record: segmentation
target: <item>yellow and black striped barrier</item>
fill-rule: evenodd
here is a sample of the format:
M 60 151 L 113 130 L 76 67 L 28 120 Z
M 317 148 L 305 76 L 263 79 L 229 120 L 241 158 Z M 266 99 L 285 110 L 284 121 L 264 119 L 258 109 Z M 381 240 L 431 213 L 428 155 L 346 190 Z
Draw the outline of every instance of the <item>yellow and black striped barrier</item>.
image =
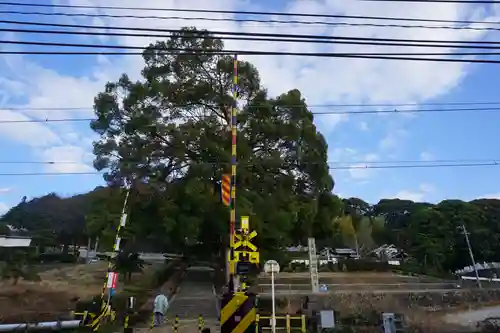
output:
M 220 317 L 221 333 L 232 333 L 255 332 L 257 311 L 255 304 L 255 295 L 242 292 L 236 292 L 233 294 L 228 294 L 223 297 Z
M 204 317 L 200 314 L 198 318 L 198 332 L 201 333 L 205 326 L 203 318 Z
M 180 326 L 179 321 L 179 317 L 180 316 L 176 315 L 174 320 L 173 327 L 173 331 L 174 333 L 178 333 L 179 327 Z
M 275 316 L 276 321 L 275 326 L 276 331 L 277 331 L 289 333 L 296 332 L 306 333 L 306 316 L 302 315 L 298 316 L 285 315 L 283 316 Z M 257 315 L 256 320 L 256 328 L 255 333 L 273 329 L 272 328 L 271 316 L 263 316 Z
M 100 313 L 93 312 L 89 311 L 79 312 L 73 312 L 73 317 L 78 320 L 82 320 L 83 326 L 92 328 L 93 331 L 98 331 L 102 324 L 114 321 L 116 317 L 116 312 L 112 310 L 110 305 L 109 305 L 102 309 L 101 309 Z

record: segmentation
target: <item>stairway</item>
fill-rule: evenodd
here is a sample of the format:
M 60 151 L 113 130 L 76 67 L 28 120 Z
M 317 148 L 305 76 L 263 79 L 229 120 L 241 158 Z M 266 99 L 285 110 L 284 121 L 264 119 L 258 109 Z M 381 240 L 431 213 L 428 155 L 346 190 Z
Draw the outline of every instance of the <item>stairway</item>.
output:
M 167 320 L 168 332 L 172 331 L 172 325 L 177 315 L 179 319 L 179 326 L 178 333 L 198 333 L 198 319 L 201 314 L 206 327 L 210 328 L 212 332 L 219 332 L 218 307 L 217 300 L 213 286 L 213 269 L 209 267 L 199 266 L 192 266 L 187 269 L 177 292 L 172 299 L 166 316 Z

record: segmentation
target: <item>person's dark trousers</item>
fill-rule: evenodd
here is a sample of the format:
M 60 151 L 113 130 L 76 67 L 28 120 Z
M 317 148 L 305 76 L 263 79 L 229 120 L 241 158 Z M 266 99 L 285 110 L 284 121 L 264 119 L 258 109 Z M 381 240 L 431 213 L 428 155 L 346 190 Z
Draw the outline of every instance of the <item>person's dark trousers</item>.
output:
M 154 315 L 154 325 L 155 327 L 160 326 L 163 324 L 164 320 L 164 314 L 160 312 L 155 312 Z

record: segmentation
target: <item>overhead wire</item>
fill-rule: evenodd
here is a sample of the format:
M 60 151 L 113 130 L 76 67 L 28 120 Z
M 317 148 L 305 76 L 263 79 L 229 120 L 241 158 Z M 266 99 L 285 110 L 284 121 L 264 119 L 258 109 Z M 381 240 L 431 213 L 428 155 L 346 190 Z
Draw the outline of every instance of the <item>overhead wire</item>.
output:
M 212 40 L 216 39 L 245 41 L 268 42 L 303 43 L 328 44 L 366 45 L 379 46 L 419 47 L 430 48 L 438 48 L 487 49 L 500 49 L 500 42 L 488 42 L 480 41 L 479 45 L 472 45 L 432 44 L 441 42 L 439 40 L 432 43 L 420 43 L 416 44 L 411 42 L 407 43 L 378 42 L 379 38 L 373 38 L 373 41 L 359 41 L 358 37 L 352 37 L 352 40 L 346 40 L 343 36 L 342 40 L 324 40 L 289 38 L 258 38 L 251 36 L 246 37 L 230 36 L 217 36 L 211 35 L 202 37 L 205 39 Z M 7 32 L 37 34 L 65 35 L 103 36 L 112 37 L 142 37 L 169 38 L 173 35 L 155 34 L 122 33 L 106 32 L 73 31 L 28 29 L 0 28 L 0 32 Z M 84 45 L 77 45 L 78 47 L 107 48 L 132 49 L 144 49 L 144 46 L 120 46 L 101 44 L 86 44 Z M 7 41 L 1 41 L 1 43 L 9 44 L 32 45 L 67 46 L 74 46 L 70 44 L 61 45 L 52 43 L 37 44 L 41 42 Z M 484 45 L 486 43 L 498 46 Z M 193 39 L 198 37 L 193 35 Z M 442 43 L 448 43 L 446 40 Z
M 134 32 L 138 31 L 151 33 L 156 32 L 174 34 L 178 34 L 184 32 L 185 38 L 199 38 L 208 36 L 208 34 L 215 36 L 243 36 L 252 37 L 285 38 L 307 39 L 320 40 L 347 40 L 366 41 L 389 42 L 433 43 L 444 44 L 500 44 L 500 41 L 476 41 L 454 40 L 417 39 L 389 38 L 369 37 L 347 36 L 332 36 L 304 34 L 289 34 L 273 33 L 251 32 L 219 31 L 215 30 L 205 31 L 200 31 L 188 33 L 180 29 L 153 28 L 137 27 L 111 26 L 79 24 L 54 23 L 50 23 L 31 21 L 4 20 L 0 20 L 1 23 L 16 25 L 28 25 L 50 27 L 71 28 L 95 30 L 103 30 L 107 32 L 114 30 L 123 31 L 130 31 Z
M 180 12 L 191 13 L 218 14 L 245 15 L 272 16 L 299 17 L 304 17 L 325 18 L 336 19 L 334 18 L 353 19 L 396 21 L 421 22 L 467 24 L 499 24 L 500 22 L 490 21 L 455 20 L 436 19 L 416 18 L 408 18 L 384 16 L 347 15 L 307 13 L 274 12 L 266 11 L 248 11 L 226 10 L 198 9 L 176 8 L 171 7 L 161 8 L 110 6 L 78 5 L 64 4 L 50 4 L 34 3 L 8 2 L 0 1 L 0 5 L 9 6 L 34 7 L 55 8 L 80 9 L 105 10 L 150 11 Z
M 352 111 L 342 110 L 320 111 L 312 111 L 311 113 L 318 116 L 325 115 L 337 115 L 382 114 L 403 114 L 407 113 L 411 114 L 418 113 L 437 113 L 460 112 L 496 112 L 500 111 L 500 107 L 480 107 L 476 108 L 450 108 L 442 109 L 444 108 L 428 109 L 416 109 L 400 110 L 396 109 L 388 110 L 362 110 Z M 98 118 L 55 118 L 51 119 L 47 118 L 33 119 L 0 120 L 0 124 L 29 123 L 39 123 L 62 122 L 86 122 L 98 120 Z M 183 106 L 175 105 L 171 107 L 181 107 Z M 259 106 L 250 106 L 256 108 Z M 13 110 L 22 110 L 22 108 Z M 299 106 L 302 107 L 309 107 L 307 106 Z M 59 109 L 60 111 L 66 109 Z M 47 110 L 46 108 L 41 110 Z
M 372 59 L 444 62 L 483 63 L 500 63 L 500 60 L 489 59 L 439 58 L 431 58 L 426 56 L 490 56 L 499 54 L 493 52 L 445 53 L 370 53 L 300 52 L 284 52 L 237 50 L 204 50 L 186 49 L 183 54 L 196 54 L 200 52 L 216 54 L 232 54 L 236 53 L 244 55 L 268 55 L 315 57 Z M 446 44 L 451 48 L 455 46 L 449 43 L 461 44 L 465 43 L 476 44 L 500 44 L 500 42 L 493 42 L 477 41 L 471 42 L 457 41 L 415 40 L 388 38 L 373 38 L 355 37 L 288 34 L 254 33 L 211 31 L 210 34 L 237 36 L 254 37 L 291 38 L 308 39 L 318 40 L 365 41 L 428 43 L 433 45 L 424 45 L 431 47 Z M 6 43 L 24 45 L 52 46 L 65 47 L 95 48 L 145 50 L 142 46 L 107 45 L 93 44 L 60 43 L 15 41 L 2 41 Z M 65 55 L 142 55 L 142 52 L 127 52 L 87 51 L 83 52 L 63 51 L 0 51 L 0 54 Z M 106 29 L 131 30 L 127 27 L 110 27 L 87 25 L 76 25 L 35 22 L 21 22 L 35 25 L 73 27 L 95 29 Z M 135 30 L 157 31 L 180 34 L 181 30 L 171 29 L 147 29 L 143 28 Z M 186 35 L 195 38 L 209 36 L 209 32 L 195 32 Z M 174 49 L 157 51 L 159 53 L 172 53 Z M 0 22 L 9 23 L 20 21 L 5 21 Z M 404 46 L 419 46 L 417 44 Z M 468 46 L 456 46 L 460 47 L 470 47 Z
M 155 16 L 133 15 L 92 14 L 87 13 L 41 12 L 9 11 L 0 10 L 0 14 L 19 15 L 53 16 L 72 17 L 105 18 L 134 19 L 176 20 L 187 21 L 229 22 L 242 23 L 288 24 L 295 25 L 312 25 L 321 26 L 344 27 L 364 27 L 387 28 L 429 29 L 460 30 L 483 31 L 500 31 L 500 28 L 488 27 L 456 26 L 443 26 L 419 25 L 368 23 L 337 22 L 319 21 L 287 20 L 266 19 L 232 18 L 196 17 L 168 16 Z M 485 24 L 484 22 L 476 21 L 469 24 Z M 486 24 L 494 24 L 499 22 L 489 22 Z
M 500 158 L 491 158 L 467 159 L 461 158 L 463 159 L 444 159 L 422 160 L 396 160 L 374 161 L 359 160 L 345 161 L 335 161 L 331 160 L 326 162 L 326 164 L 333 165 L 350 165 L 362 168 L 365 165 L 369 166 L 374 165 L 378 165 L 389 164 L 389 166 L 410 164 L 411 165 L 444 164 L 442 163 L 451 164 L 455 164 L 486 163 L 484 162 L 493 163 L 500 163 Z M 75 164 L 82 164 L 82 161 L 42 161 L 20 160 L 0 160 L 0 164 L 21 164 L 52 165 Z M 218 161 L 211 162 L 205 161 L 201 162 L 191 161 L 193 164 L 200 165 L 219 165 L 225 163 Z M 301 161 L 301 164 L 308 165 L 312 165 L 323 164 L 324 162 Z M 248 162 L 241 163 L 240 161 L 239 165 L 250 166 L 260 165 L 260 162 L 256 163 Z M 358 164 L 364 164 L 361 166 Z
M 189 54 L 198 55 L 202 54 L 225 55 L 237 54 L 242 55 L 273 55 L 314 56 L 318 57 L 329 56 L 349 57 L 358 56 L 382 57 L 391 56 L 403 57 L 416 56 L 485 56 L 500 55 L 500 52 L 455 52 L 451 53 L 447 52 L 412 52 L 408 53 L 392 52 L 335 52 L 292 52 L 270 51 L 236 50 L 209 50 L 201 48 L 197 49 L 175 48 L 164 49 L 160 48 L 151 47 L 147 50 L 153 50 L 159 54 Z M 82 48 L 114 49 L 125 50 L 145 50 L 144 46 L 119 45 L 97 44 L 66 43 L 33 41 L 0 40 L 0 44 L 61 47 Z M 423 47 L 440 47 L 453 48 L 453 46 L 427 45 Z M 485 48 L 500 49 L 500 46 L 496 47 L 484 46 L 479 46 L 478 48 Z M 402 46 L 411 46 L 416 47 L 420 45 L 403 44 Z M 467 60 L 465 59 L 443 59 L 446 60 Z M 477 47 L 463 46 L 458 46 L 459 47 L 475 48 Z M 437 61 L 441 58 L 429 58 Z M 394 46 L 399 44 L 390 44 Z M 377 45 L 386 45 L 382 44 L 374 44 Z
M 372 54 L 340 53 L 317 53 L 285 52 L 246 51 L 237 51 L 235 52 L 241 55 L 280 56 L 294 56 L 307 57 L 330 58 L 366 59 L 377 60 L 391 60 L 410 61 L 433 62 L 462 63 L 500 64 L 500 60 L 482 59 L 442 58 L 425 58 L 397 55 L 399 56 L 385 56 Z M 87 51 L 88 52 L 77 51 L 0 51 L 0 55 L 45 55 L 78 56 L 91 55 L 138 56 L 142 56 L 144 52 L 113 52 Z M 200 53 L 194 53 L 184 52 L 185 55 L 199 55 Z M 462 55 L 477 55 L 477 53 L 466 53 Z M 224 55 L 230 53 L 222 52 L 212 54 L 220 54 Z M 445 55 L 460 55 L 458 54 L 442 54 Z M 434 55 L 432 54 L 424 54 L 427 55 Z
M 411 103 L 374 103 L 352 104 L 327 103 L 323 104 L 307 104 L 307 108 L 346 107 L 393 107 L 416 106 L 449 106 L 472 105 L 500 105 L 500 101 L 464 101 L 460 102 L 433 102 Z M 2 107 L 1 110 L 20 111 L 26 112 L 35 111 L 84 111 L 93 110 L 93 106 L 83 107 L 56 107 L 58 106 L 50 107 L 32 107 L 13 106 L 9 107 Z M 287 105 L 287 107 L 304 107 L 304 105 Z M 259 105 L 248 105 L 245 107 L 250 108 L 260 107 Z M 177 104 L 174 107 L 183 107 L 189 105 Z
M 364 169 L 404 169 L 425 168 L 466 167 L 487 167 L 500 166 L 500 163 L 493 161 L 492 162 L 474 163 L 463 163 L 449 164 L 445 163 L 441 164 L 430 164 L 426 165 L 422 164 L 396 165 L 364 165 L 342 166 L 329 166 L 329 170 L 341 170 Z M 105 173 L 99 172 L 63 172 L 59 173 L 55 172 L 37 172 L 15 173 L 0 173 L 0 176 L 49 176 L 72 175 L 101 175 Z

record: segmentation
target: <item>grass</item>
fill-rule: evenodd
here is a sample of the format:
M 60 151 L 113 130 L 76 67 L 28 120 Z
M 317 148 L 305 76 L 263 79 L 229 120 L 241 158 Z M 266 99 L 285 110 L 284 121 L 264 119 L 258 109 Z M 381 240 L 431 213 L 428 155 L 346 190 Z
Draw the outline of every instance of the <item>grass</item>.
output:
M 0 322 L 25 322 L 55 320 L 68 318 L 71 312 L 75 307 L 78 299 L 88 299 L 101 293 L 107 268 L 107 263 L 95 263 L 88 265 L 80 265 L 70 264 L 49 270 L 41 271 L 39 274 L 42 280 L 38 282 L 21 281 L 15 286 L 8 282 L 0 282 Z M 137 274 L 126 288 L 138 289 L 147 281 L 151 281 L 156 266 L 146 266 L 143 274 Z M 119 279 L 118 295 L 125 288 Z

